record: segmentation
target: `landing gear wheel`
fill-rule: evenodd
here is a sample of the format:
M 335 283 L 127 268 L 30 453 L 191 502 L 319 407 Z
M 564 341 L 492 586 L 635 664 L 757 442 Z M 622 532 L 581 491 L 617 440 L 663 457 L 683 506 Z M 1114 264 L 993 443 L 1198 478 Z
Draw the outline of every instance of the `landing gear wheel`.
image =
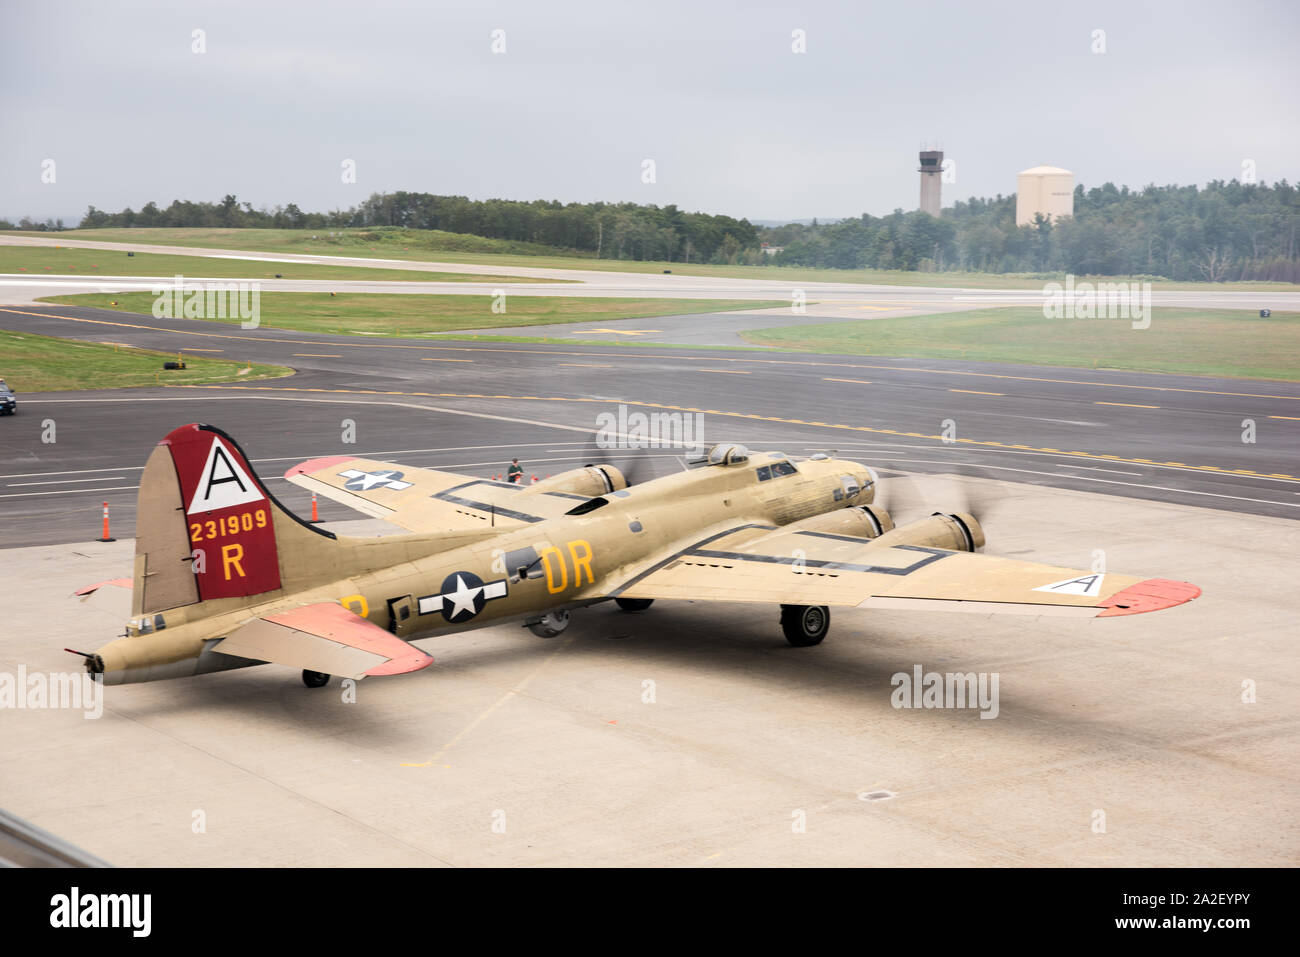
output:
M 527 627 L 538 637 L 547 638 L 555 637 L 562 633 L 568 625 L 570 620 L 570 612 L 565 608 L 547 613 L 537 620 L 526 622 Z
M 781 625 L 785 636 L 789 644 L 796 647 L 806 647 L 819 645 L 828 632 L 830 619 L 829 608 L 824 606 L 781 605 Z
M 615 598 L 616 603 L 620 609 L 626 612 L 638 612 L 648 609 L 653 603 L 654 599 Z
M 303 670 L 302 675 L 302 679 L 305 686 L 309 688 L 318 688 L 326 686 L 332 677 L 328 674 L 309 670 Z

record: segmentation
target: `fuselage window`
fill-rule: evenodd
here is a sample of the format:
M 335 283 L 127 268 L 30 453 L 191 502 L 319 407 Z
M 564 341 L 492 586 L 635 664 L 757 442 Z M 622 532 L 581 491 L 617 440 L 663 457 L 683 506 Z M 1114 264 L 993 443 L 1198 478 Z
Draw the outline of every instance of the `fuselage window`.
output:
M 758 481 L 762 482 L 772 479 L 772 473 L 771 466 L 763 466 L 758 469 L 757 472 Z
M 795 474 L 797 471 L 794 465 L 788 461 L 782 461 L 774 463 L 770 466 L 773 477 L 780 477 Z

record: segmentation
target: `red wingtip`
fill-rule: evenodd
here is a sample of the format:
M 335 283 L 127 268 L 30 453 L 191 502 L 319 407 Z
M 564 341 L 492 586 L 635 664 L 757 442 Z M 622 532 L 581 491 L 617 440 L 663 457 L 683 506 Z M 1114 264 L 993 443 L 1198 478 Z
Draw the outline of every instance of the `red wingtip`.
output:
M 1137 614 L 1160 610 L 1190 601 L 1201 595 L 1201 589 L 1189 583 L 1162 579 L 1147 579 L 1118 592 L 1103 603 L 1104 608 L 1097 617 L 1102 617 Z
M 435 661 L 432 657 L 416 648 L 412 647 L 409 653 L 391 660 L 365 672 L 365 676 L 378 676 L 402 674 L 417 671 L 432 665 Z
M 333 456 L 316 458 L 304 461 L 292 467 L 286 471 L 284 477 L 289 478 L 294 475 L 301 474 L 308 474 L 353 460 L 356 456 Z

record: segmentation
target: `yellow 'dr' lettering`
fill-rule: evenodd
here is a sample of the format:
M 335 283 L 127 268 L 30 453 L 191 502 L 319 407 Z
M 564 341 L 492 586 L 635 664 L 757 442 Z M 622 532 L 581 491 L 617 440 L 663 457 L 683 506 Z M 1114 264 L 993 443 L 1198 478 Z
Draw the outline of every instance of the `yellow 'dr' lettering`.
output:
M 585 569 L 588 584 L 594 584 L 594 577 L 591 567 L 593 555 L 591 548 L 588 542 L 584 540 L 575 540 L 567 543 L 572 560 L 575 575 L 574 588 L 582 586 L 582 576 Z M 582 553 L 578 553 L 580 548 Z
M 241 562 L 244 552 L 241 544 L 234 543 L 222 546 L 223 575 L 226 581 L 231 580 L 231 568 L 235 570 L 239 577 L 243 578 L 247 576 L 242 567 Z
M 340 599 L 340 604 L 345 608 L 363 618 L 368 617 L 368 604 L 364 596 L 360 594 L 353 594 Z
M 567 567 L 562 552 L 553 546 L 548 546 L 540 552 L 540 557 L 543 563 L 548 591 L 552 594 L 562 592 L 567 586 Z M 557 585 L 555 578 L 556 574 L 555 568 L 558 568 L 559 581 Z M 555 562 L 551 558 L 552 553 L 555 557 Z

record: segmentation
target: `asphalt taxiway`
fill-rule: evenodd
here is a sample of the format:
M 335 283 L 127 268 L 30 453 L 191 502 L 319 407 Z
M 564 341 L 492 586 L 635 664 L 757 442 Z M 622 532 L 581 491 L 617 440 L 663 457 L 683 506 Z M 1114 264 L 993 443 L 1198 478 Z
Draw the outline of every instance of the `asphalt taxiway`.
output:
M 799 454 L 828 449 L 892 472 L 952 472 L 1289 518 L 1300 517 L 1300 388 L 1298 384 L 966 362 L 622 346 L 576 346 L 317 335 L 189 320 L 167 320 L 68 306 L 0 307 L 0 329 L 286 365 L 300 371 L 291 377 L 219 386 L 21 395 L 19 415 L 0 422 L 0 545 L 82 541 L 98 521 L 100 502 L 108 501 L 123 536 L 133 534 L 136 478 L 153 444 L 179 423 L 202 420 L 230 431 L 273 477 L 294 461 L 326 454 L 362 453 L 383 460 L 497 475 L 516 454 L 533 473 L 549 474 L 590 461 L 598 414 L 619 409 L 699 415 L 704 443 L 727 440 Z M 674 456 L 649 459 L 651 470 L 680 468 Z M 356 442 L 344 442 L 343 419 L 355 421 Z M 56 423 L 56 442 L 42 442 L 46 419 Z M 297 489 L 286 487 L 286 501 L 304 508 Z M 1254 421 L 1254 442 L 1243 442 L 1244 421 Z

